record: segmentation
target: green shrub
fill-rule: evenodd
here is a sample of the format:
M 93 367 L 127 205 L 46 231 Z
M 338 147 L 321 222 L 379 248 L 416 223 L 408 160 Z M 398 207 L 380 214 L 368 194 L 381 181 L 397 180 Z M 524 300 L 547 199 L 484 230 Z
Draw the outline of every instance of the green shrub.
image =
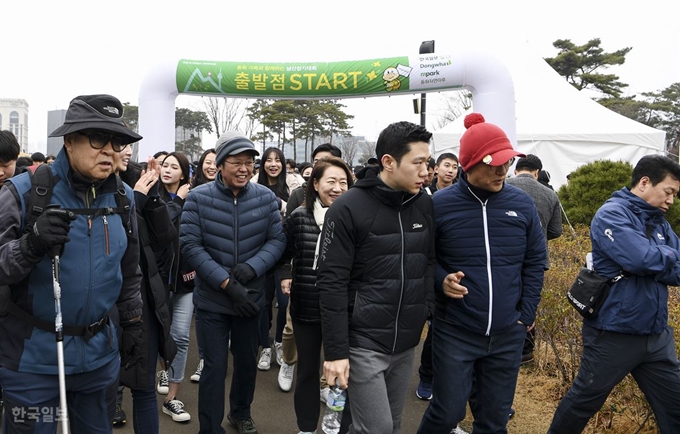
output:
M 595 213 L 604 202 L 611 197 L 612 193 L 626 186 L 630 186 L 633 167 L 627 162 L 620 161 L 616 162 L 605 160 L 599 160 L 579 167 L 571 173 L 568 184 L 563 185 L 558 191 L 558 195 L 570 222 L 574 225 L 585 225 L 589 226 Z

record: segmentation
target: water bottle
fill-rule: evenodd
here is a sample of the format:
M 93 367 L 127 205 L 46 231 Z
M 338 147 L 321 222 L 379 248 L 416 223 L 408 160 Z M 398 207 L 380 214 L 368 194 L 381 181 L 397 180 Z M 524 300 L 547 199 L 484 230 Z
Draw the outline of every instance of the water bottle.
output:
M 326 434 L 339 434 L 342 416 L 346 401 L 346 391 L 337 386 L 335 386 L 330 388 L 325 411 L 322 422 L 322 431 Z

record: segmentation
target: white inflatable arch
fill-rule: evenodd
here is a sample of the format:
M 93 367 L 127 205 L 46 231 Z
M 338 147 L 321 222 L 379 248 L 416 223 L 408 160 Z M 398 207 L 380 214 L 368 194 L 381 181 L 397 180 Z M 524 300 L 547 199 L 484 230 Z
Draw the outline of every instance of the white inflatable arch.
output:
M 181 59 L 160 64 L 148 72 L 142 83 L 139 95 L 139 133 L 144 137 L 140 144 L 139 156 L 148 156 L 162 150 L 174 149 L 175 137 L 175 100 L 180 93 L 212 96 L 277 99 L 336 99 L 356 97 L 384 96 L 407 93 L 412 94 L 466 88 L 472 93 L 474 110 L 483 114 L 487 121 L 501 126 L 516 147 L 515 97 L 512 79 L 506 67 L 495 56 L 479 51 L 465 51 L 449 55 L 433 54 L 387 58 L 377 58 L 358 61 L 277 63 L 257 62 L 230 62 Z

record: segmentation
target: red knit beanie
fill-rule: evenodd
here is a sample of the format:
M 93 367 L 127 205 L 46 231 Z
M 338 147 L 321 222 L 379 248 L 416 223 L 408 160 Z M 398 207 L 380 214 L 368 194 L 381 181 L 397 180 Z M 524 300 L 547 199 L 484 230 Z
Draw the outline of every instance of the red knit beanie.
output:
M 490 123 L 486 123 L 484 117 L 479 113 L 471 113 L 465 117 L 464 124 L 467 130 L 463 135 L 460 140 L 459 160 L 460 164 L 466 172 L 475 165 L 482 163 L 492 166 L 501 166 L 508 162 L 511 158 L 518 156 L 524 157 L 525 155 L 515 150 L 503 130 L 499 127 Z

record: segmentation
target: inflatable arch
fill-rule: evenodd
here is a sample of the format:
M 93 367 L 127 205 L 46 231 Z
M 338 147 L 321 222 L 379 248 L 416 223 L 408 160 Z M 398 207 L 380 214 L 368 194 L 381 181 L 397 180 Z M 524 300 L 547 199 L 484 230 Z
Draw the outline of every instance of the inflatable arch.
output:
M 516 145 L 515 104 L 513 81 L 507 69 L 495 56 L 479 51 L 466 51 L 449 55 L 433 54 L 336 62 L 306 62 L 286 63 L 211 61 L 181 59 L 177 61 L 159 64 L 148 73 L 142 83 L 139 95 L 139 132 L 144 138 L 140 143 L 139 155 L 145 156 L 174 147 L 175 100 L 180 93 L 213 96 L 278 99 L 335 99 L 357 97 L 384 96 L 407 93 L 413 94 L 465 88 L 471 91 L 475 111 L 483 113 L 487 121 L 499 125 L 506 132 L 512 143 Z

